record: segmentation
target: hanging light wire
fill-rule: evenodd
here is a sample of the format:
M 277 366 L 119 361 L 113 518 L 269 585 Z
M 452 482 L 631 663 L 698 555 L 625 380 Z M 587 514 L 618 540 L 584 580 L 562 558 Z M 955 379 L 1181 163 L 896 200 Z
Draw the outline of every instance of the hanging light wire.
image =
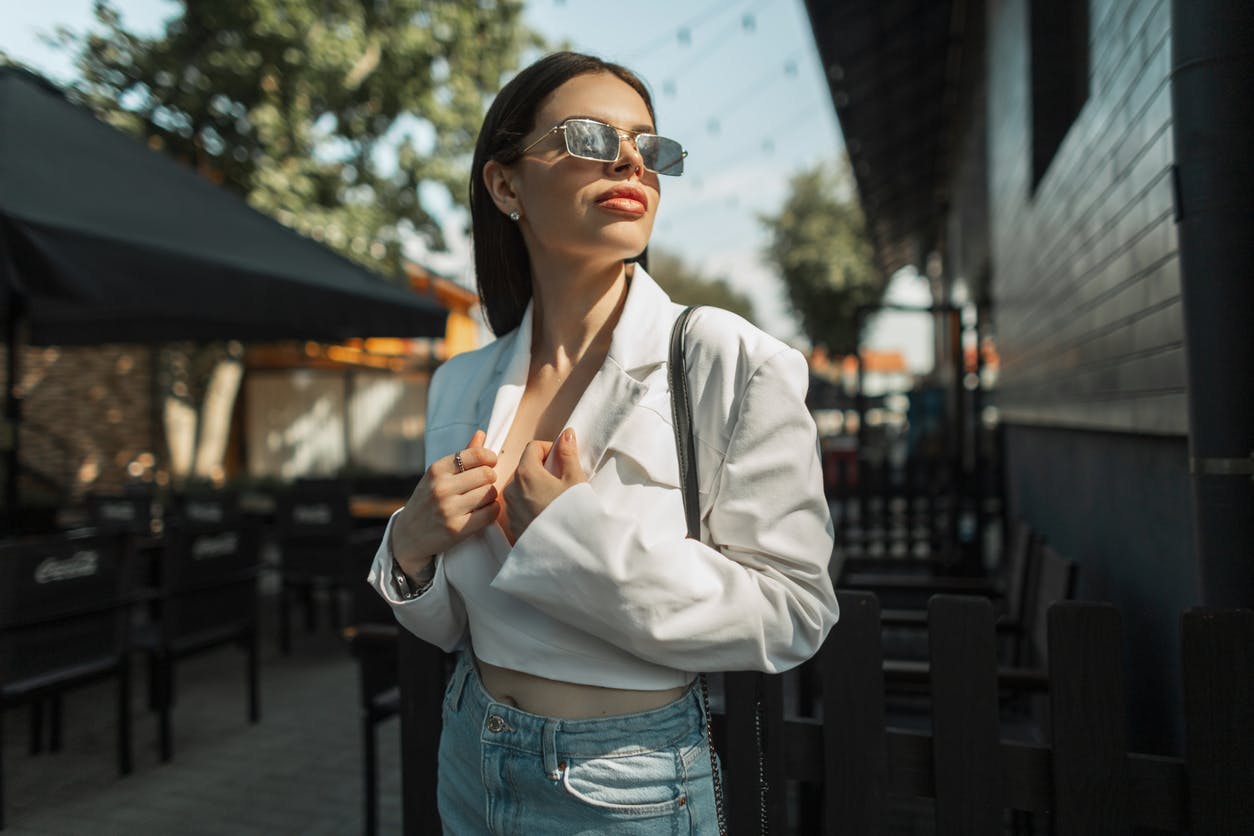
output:
M 624 53 L 624 57 L 637 59 L 664 47 L 671 47 L 685 30 L 689 33 L 694 29 L 703 24 L 708 23 L 718 18 L 723 14 L 745 4 L 746 0 L 739 2 L 728 3 L 724 0 L 714 0 L 716 1 L 672 29 L 664 33 L 633 50 Z

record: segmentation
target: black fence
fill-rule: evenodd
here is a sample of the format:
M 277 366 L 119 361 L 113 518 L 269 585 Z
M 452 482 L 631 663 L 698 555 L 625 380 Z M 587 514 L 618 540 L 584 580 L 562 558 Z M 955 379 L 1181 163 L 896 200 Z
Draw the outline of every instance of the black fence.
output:
M 730 833 L 785 833 L 800 820 L 797 832 L 886 834 L 886 811 L 900 801 L 931 801 L 935 833 L 977 836 L 1010 832 L 1025 823 L 1042 831 L 1070 835 L 1132 833 L 1134 826 L 1200 835 L 1254 832 L 1254 632 L 1254 611 L 1191 610 L 1182 616 L 1187 749 L 1182 758 L 1127 752 L 1124 732 L 1128 698 L 1122 672 L 1120 614 L 1110 605 L 1063 601 L 1048 608 L 1048 664 L 1042 676 L 999 676 L 998 637 L 993 607 L 987 598 L 937 595 L 928 611 L 928 662 L 912 683 L 928 697 L 927 721 L 922 728 L 896 727 L 889 711 L 879 603 L 871 592 L 842 592 L 842 619 L 816 657 L 796 671 L 775 676 L 744 672 L 725 674 L 714 738 L 724 763 Z M 442 652 L 401 630 L 400 648 L 404 818 L 406 834 L 440 832 L 435 793 L 444 663 Z M 1003 695 L 1021 686 L 1046 695 L 1048 711 L 1033 740 L 1005 734 Z M 763 730 L 760 767 L 755 732 L 755 712 Z M 806 694 L 803 707 L 785 695 Z

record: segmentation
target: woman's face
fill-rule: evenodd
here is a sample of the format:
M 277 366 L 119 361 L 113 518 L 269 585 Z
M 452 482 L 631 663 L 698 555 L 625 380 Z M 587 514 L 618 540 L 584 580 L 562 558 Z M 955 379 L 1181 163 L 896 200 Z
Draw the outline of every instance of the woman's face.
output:
M 522 231 L 533 259 L 542 251 L 565 257 L 618 260 L 634 257 L 646 248 L 661 198 L 657 173 L 645 170 L 633 140 L 622 139 L 619 158 L 611 163 L 577 158 L 566 152 L 562 132 L 557 131 L 542 140 L 502 173 L 510 181 L 521 216 Z M 610 73 L 580 75 L 565 82 L 545 99 L 538 110 L 532 132 L 521 142 L 524 148 L 570 117 L 587 117 L 625 130 L 654 132 L 653 120 L 643 99 L 630 85 Z

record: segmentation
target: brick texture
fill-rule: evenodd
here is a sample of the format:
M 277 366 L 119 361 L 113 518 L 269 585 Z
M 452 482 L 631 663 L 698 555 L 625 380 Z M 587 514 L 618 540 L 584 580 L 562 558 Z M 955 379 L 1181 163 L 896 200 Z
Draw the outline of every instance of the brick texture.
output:
M 1017 423 L 1178 435 L 1188 433 L 1179 253 L 1173 217 L 1170 0 L 1090 0 L 1090 95 L 1034 192 L 1031 180 L 1028 0 L 996 0 L 988 5 L 989 84 L 988 134 L 990 245 L 1001 367 L 999 402 L 1004 420 Z
M 127 470 L 133 467 L 140 478 L 151 478 L 160 455 L 163 435 L 153 416 L 152 349 L 140 346 L 106 345 L 91 347 L 28 347 L 22 350 L 20 381 L 24 394 L 19 440 L 21 460 L 25 473 L 20 487 L 25 502 L 51 504 L 67 497 L 77 499 L 86 490 L 112 490 L 137 477 Z M 7 350 L 0 347 L 0 363 Z

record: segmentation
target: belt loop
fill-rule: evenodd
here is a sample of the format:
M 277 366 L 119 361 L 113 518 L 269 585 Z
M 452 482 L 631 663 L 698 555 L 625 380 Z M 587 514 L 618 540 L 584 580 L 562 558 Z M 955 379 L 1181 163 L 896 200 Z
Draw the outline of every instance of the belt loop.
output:
M 561 720 L 550 718 L 545 721 L 541 735 L 543 765 L 546 773 L 550 780 L 558 780 L 560 776 L 559 763 L 557 757 L 556 736 Z
M 473 669 L 473 663 L 470 659 L 468 651 L 462 651 L 459 655 L 459 659 L 453 674 L 453 681 L 449 684 L 452 691 L 451 709 L 455 712 L 460 711 L 466 683 Z

